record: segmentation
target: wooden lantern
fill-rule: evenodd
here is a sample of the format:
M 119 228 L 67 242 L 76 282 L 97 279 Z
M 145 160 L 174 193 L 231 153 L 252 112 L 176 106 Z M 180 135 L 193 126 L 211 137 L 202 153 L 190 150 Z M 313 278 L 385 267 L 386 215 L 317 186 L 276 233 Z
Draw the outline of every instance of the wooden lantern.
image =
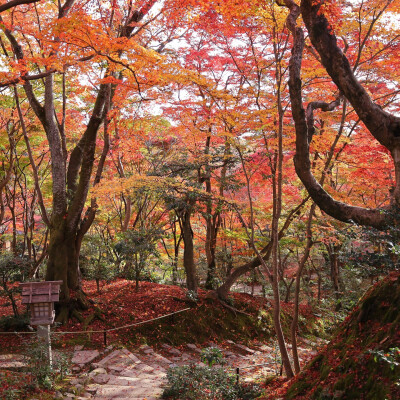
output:
M 20 283 L 22 290 L 22 304 L 30 304 L 31 314 L 31 319 L 30 321 L 31 325 L 49 325 L 54 323 L 55 314 L 54 307 L 54 302 L 59 300 L 60 285 L 62 284 L 62 281 L 45 281 L 43 282 L 36 282 Z

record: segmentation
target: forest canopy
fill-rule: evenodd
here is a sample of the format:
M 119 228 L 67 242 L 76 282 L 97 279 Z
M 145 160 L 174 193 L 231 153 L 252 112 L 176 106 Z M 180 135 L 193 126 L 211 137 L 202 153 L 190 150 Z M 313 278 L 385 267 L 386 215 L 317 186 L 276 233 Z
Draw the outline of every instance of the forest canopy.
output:
M 215 296 L 226 301 L 232 286 L 251 281 L 270 287 L 275 304 L 274 321 L 286 373 L 293 376 L 280 324 L 279 296 L 294 297 L 298 308 L 302 275 L 307 277 L 311 298 L 321 299 L 327 280 L 338 307 L 342 306 L 352 280 L 346 283 L 345 274 L 363 279 L 384 275 L 397 267 L 400 188 L 399 48 L 400 44 L 399 2 L 388 0 L 330 1 L 314 0 L 224 0 L 51 1 L 43 0 L 14 0 L 0 4 L 0 213 L 2 256 L 24 259 L 24 278 L 63 281 L 58 319 L 65 323 L 72 314 L 91 305 L 82 289 L 82 279 L 108 280 L 118 276 L 134 280 L 152 279 L 184 284 L 194 298 L 200 285 L 215 292 Z M 295 358 L 294 371 L 300 370 Z

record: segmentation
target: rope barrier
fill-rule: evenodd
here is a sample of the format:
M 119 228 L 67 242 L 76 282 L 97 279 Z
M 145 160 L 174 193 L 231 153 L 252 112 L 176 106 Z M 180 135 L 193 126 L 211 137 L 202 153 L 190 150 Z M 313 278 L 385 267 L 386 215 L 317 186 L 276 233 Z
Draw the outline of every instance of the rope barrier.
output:
M 68 332 L 62 331 L 54 331 L 50 334 L 54 335 L 75 334 L 84 334 L 101 333 L 105 334 L 108 332 L 116 331 L 127 328 L 141 325 L 158 320 L 184 312 L 190 310 L 190 307 L 178 311 L 161 316 L 148 320 L 142 321 L 132 324 L 122 326 L 114 328 L 102 330 L 80 331 L 72 331 Z M 25 334 L 36 334 L 36 331 L 32 332 L 0 332 L 0 335 L 5 335 L 18 334 L 16 335 Z
M 269 362 L 267 363 L 257 364 L 241 367 L 239 368 L 242 369 L 251 369 L 255 367 L 270 365 L 277 364 L 273 362 Z

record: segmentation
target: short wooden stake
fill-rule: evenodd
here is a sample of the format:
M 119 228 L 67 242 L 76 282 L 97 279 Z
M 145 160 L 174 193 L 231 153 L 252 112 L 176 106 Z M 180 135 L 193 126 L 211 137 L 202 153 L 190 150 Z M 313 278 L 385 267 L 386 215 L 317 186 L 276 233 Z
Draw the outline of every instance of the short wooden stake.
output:
M 105 331 L 103 332 L 104 342 L 104 346 L 107 347 L 107 331 Z

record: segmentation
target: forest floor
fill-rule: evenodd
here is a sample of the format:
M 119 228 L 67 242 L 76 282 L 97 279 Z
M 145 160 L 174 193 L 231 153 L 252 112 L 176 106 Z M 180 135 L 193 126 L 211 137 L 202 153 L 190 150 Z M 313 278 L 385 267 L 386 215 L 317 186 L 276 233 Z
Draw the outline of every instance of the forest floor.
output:
M 262 383 L 266 375 L 277 376 L 279 362 L 276 344 L 273 339 L 272 306 L 268 299 L 233 292 L 228 306 L 211 297 L 209 292 L 200 290 L 197 304 L 187 302 L 185 290 L 177 286 L 163 285 L 142 281 L 137 292 L 133 281 L 118 280 L 101 284 L 99 293 L 94 282 L 84 282 L 84 290 L 93 302 L 93 307 L 83 313 L 80 321 L 73 319 L 65 326 L 52 327 L 52 349 L 72 355 L 77 351 L 98 351 L 101 355 L 110 344 L 117 348 L 123 348 L 135 355 L 141 349 L 150 349 L 165 358 L 169 355 L 168 346 L 185 356 L 181 359 L 171 360 L 179 363 L 193 359 L 193 351 L 188 351 L 187 344 L 194 346 L 198 349 L 206 347 L 212 343 L 221 347 L 231 358 L 232 367 L 242 367 L 268 362 L 274 364 L 269 371 L 263 370 L 267 366 L 253 367 L 244 374 L 247 379 L 256 380 Z M 0 335 L 0 354 L 29 354 L 29 344 L 36 335 L 19 333 L 19 335 Z M 318 321 L 308 306 L 302 305 L 301 310 L 300 336 L 306 337 L 318 331 Z M 6 374 L 3 370 L 3 392 L 11 393 L 11 388 L 25 385 L 27 378 L 23 368 L 15 368 L 19 373 Z M 302 363 L 306 363 L 315 353 L 315 341 L 306 340 L 301 343 L 301 353 Z M 191 307 L 189 310 L 141 325 L 108 332 L 105 345 L 103 331 L 150 320 Z M 292 304 L 282 303 L 282 322 L 284 330 L 288 332 L 291 320 Z M 0 317 L 12 316 L 12 309 L 7 299 L 0 297 Z M 46 392 L 40 392 L 39 399 L 54 398 L 54 390 L 50 390 L 47 397 Z M 246 354 L 233 344 L 250 349 L 250 353 Z M 13 330 L 17 327 L 6 324 L 5 330 Z M 91 369 L 90 364 L 85 367 L 84 374 Z M 278 379 L 276 386 L 282 387 L 282 380 Z M 8 399 L 0 394 L 0 399 Z M 81 373 L 75 370 L 76 377 Z M 38 398 L 37 392 L 32 398 Z M 21 306 L 20 313 L 24 312 Z

